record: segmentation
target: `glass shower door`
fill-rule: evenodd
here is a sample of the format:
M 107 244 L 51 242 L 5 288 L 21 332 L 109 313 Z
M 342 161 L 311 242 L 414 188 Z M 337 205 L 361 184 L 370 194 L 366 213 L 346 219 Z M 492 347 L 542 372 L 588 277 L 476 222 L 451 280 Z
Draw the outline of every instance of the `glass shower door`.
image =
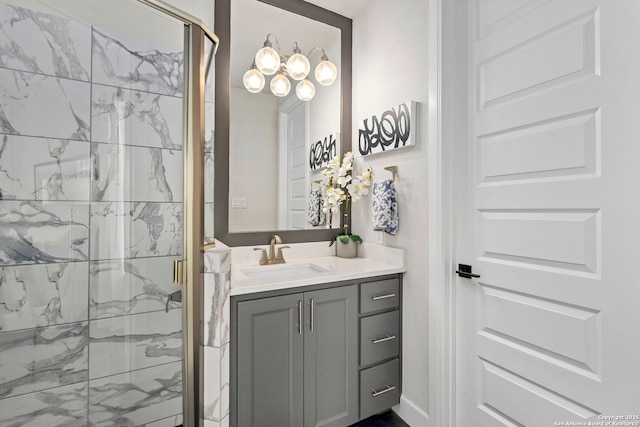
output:
M 184 24 L 132 0 L 5 0 L 0 5 L 0 426 L 176 426 L 182 424 L 182 316 L 180 303 L 167 298 L 180 287 L 173 283 L 173 261 L 183 257 L 183 168 Z

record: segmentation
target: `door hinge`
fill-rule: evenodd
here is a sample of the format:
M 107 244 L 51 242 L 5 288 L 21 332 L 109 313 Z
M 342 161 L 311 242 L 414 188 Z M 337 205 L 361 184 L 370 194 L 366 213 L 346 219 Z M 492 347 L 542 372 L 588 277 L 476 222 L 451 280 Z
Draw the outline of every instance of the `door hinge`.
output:
M 182 285 L 186 284 L 185 276 L 186 270 L 185 266 L 186 266 L 185 260 L 175 260 L 173 266 L 173 281 L 177 284 Z

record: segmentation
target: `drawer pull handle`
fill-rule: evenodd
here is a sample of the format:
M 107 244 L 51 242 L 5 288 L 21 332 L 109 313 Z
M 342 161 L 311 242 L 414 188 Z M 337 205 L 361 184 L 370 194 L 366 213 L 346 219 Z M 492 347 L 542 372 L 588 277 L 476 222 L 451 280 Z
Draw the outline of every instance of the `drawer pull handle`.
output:
M 397 388 L 394 386 L 392 386 L 386 385 L 386 388 L 382 390 L 378 391 L 377 392 L 374 388 L 371 393 L 372 397 L 377 397 L 384 394 L 394 390 Z
M 394 335 L 387 335 L 386 337 L 377 339 L 373 339 L 371 343 L 376 344 L 392 340 L 396 339 L 396 336 Z
M 300 299 L 298 302 L 298 331 L 299 335 L 303 335 L 303 307 L 302 302 Z
M 397 295 L 394 293 L 390 293 L 392 294 L 388 294 L 376 296 L 372 297 L 373 302 L 374 301 L 391 298 L 395 297 Z

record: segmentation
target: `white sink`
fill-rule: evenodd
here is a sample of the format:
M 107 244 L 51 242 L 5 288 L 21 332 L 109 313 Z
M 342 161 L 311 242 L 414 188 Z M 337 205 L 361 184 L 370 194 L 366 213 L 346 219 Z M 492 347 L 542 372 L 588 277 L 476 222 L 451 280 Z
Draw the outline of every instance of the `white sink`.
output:
M 330 271 L 328 269 L 312 263 L 286 263 L 284 264 L 279 264 L 253 267 L 241 269 L 241 272 L 251 279 L 274 279 L 298 277 L 311 276 L 323 273 Z

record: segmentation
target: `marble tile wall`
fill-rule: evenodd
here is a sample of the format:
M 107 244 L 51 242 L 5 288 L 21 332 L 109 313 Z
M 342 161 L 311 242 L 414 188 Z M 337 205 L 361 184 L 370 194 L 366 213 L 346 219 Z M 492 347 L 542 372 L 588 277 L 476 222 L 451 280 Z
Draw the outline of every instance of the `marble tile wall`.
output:
M 204 374 L 206 379 L 203 399 L 204 401 L 204 417 L 203 424 L 207 427 L 223 427 L 229 425 L 229 381 L 230 363 L 229 359 L 230 337 L 230 302 L 231 250 L 222 247 L 205 252 L 204 260 L 204 332 L 203 336 Z
M 0 426 L 132 426 L 173 427 L 182 423 L 181 368 L 181 312 L 179 303 L 166 304 L 168 294 L 180 289 L 172 281 L 172 263 L 182 253 L 182 142 L 183 39 L 170 45 L 0 3 Z

